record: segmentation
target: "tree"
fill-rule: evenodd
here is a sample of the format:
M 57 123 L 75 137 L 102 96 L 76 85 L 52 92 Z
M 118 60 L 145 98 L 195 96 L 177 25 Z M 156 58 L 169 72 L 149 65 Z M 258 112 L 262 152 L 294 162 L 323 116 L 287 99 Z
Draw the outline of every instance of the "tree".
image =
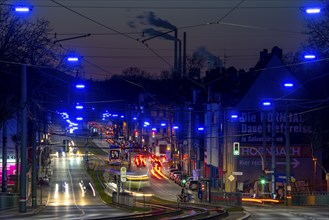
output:
M 2 1 L 0 5 L 0 78 L 0 126 L 3 121 L 12 116 L 13 112 L 18 111 L 18 106 L 20 94 L 20 80 L 20 71 L 22 64 L 32 67 L 35 69 L 60 68 L 64 69 L 66 68 L 63 62 L 62 63 L 64 53 L 60 46 L 61 45 L 54 44 L 51 38 L 51 29 L 47 20 L 43 19 L 38 19 L 35 21 L 28 17 L 21 18 L 11 10 L 11 6 Z M 39 95 L 45 90 L 38 90 Z M 37 90 L 35 86 L 33 90 Z

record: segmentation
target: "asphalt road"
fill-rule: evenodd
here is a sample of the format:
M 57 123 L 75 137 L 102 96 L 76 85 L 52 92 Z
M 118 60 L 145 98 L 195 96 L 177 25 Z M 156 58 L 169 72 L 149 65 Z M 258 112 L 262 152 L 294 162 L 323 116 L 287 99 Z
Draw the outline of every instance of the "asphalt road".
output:
M 130 214 L 129 213 L 120 209 L 104 204 L 95 190 L 94 190 L 88 175 L 85 169 L 84 164 L 83 155 L 78 156 L 68 156 L 64 157 L 62 156 L 58 157 L 54 156 L 52 157 L 51 166 L 52 174 L 50 184 L 49 186 L 44 186 L 43 194 L 49 193 L 46 205 L 38 215 L 30 216 L 25 216 L 24 219 L 88 219 L 112 217 Z M 62 140 L 67 137 L 53 135 L 52 138 L 52 142 L 55 143 L 52 147 L 55 153 L 62 145 Z M 18 215 L 14 218 L 20 218 Z
M 298 207 L 294 206 L 290 207 L 284 206 L 277 206 L 264 205 L 260 206 L 244 206 L 245 210 L 250 213 L 251 217 L 250 219 L 257 220 L 277 220 L 281 219 L 288 220 L 301 220 L 305 219 L 312 220 L 328 220 L 329 218 L 329 209 L 326 207 Z

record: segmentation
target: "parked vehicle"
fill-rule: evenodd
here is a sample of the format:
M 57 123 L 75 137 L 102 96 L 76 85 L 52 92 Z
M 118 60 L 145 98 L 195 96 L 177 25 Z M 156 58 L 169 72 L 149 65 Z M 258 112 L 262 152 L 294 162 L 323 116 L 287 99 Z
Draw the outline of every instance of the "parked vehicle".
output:
M 169 178 L 172 178 L 170 177 L 174 174 L 172 173 L 179 171 L 178 169 L 174 169 L 170 171 L 169 171 L 168 175 L 169 173 Z
M 197 190 L 198 186 L 198 181 L 194 180 L 191 180 L 186 183 L 186 188 L 190 190 Z
M 169 177 L 171 173 L 175 171 L 179 171 L 178 170 L 177 168 L 170 168 L 169 167 L 168 172 Z
M 170 177 L 170 179 L 175 180 L 177 174 L 178 174 L 182 175 L 182 171 L 176 171 L 172 172 L 172 173 Z
M 176 174 L 175 175 L 174 182 L 180 185 L 181 185 L 182 175 L 183 174 L 178 173 Z

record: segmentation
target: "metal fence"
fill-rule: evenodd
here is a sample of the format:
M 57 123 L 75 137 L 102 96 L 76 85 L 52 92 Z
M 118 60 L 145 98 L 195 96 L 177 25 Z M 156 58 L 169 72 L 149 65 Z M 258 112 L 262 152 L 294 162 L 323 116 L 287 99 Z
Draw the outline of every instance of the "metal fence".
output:
M 301 206 L 329 206 L 329 193 L 325 192 L 323 193 L 293 193 L 292 198 L 292 205 Z
M 15 193 L 0 193 L 0 210 L 11 208 L 18 207 L 19 201 L 19 194 Z
M 213 191 L 215 192 L 211 192 L 210 197 L 210 203 L 218 205 L 228 206 L 233 207 L 241 207 L 242 205 L 242 193 L 238 192 L 219 192 Z

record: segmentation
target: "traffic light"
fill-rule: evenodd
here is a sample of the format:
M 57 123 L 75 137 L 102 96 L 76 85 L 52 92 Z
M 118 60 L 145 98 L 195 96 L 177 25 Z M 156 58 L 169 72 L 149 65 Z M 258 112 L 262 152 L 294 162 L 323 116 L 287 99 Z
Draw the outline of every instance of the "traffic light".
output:
M 237 156 L 240 155 L 240 143 L 238 142 L 234 142 L 233 145 L 233 155 Z
M 265 176 L 263 175 L 261 175 L 259 179 L 259 183 L 262 185 L 265 185 L 267 181 Z
M 183 178 L 181 182 L 183 186 L 186 184 L 186 179 Z
M 205 192 L 205 183 L 201 183 L 201 191 L 204 192 Z

